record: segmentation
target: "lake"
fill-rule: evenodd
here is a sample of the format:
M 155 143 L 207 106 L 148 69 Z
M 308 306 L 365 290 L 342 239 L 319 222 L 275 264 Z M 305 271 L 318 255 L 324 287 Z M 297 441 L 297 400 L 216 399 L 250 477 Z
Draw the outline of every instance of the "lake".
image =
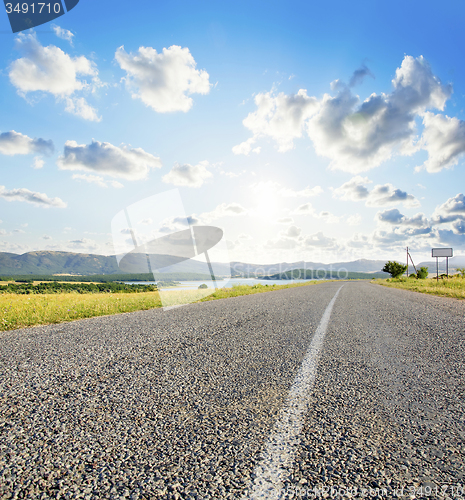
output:
M 261 284 L 270 286 L 274 284 L 278 285 L 294 283 L 304 283 L 312 280 L 294 279 L 296 280 L 268 280 L 249 278 L 232 278 L 228 279 L 216 281 L 218 288 L 230 288 L 236 285 L 251 285 Z M 199 285 L 204 283 L 210 288 L 214 288 L 213 280 L 207 280 L 205 281 L 179 281 L 180 284 L 174 287 L 167 288 L 164 290 L 177 290 L 182 289 L 187 290 L 194 289 L 198 289 Z M 153 284 L 153 282 L 140 282 L 128 281 L 127 284 Z

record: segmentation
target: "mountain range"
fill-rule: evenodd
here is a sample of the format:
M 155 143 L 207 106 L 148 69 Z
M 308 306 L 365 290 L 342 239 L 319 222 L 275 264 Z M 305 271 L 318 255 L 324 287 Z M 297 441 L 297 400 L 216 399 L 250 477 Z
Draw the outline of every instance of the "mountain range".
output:
M 49 251 L 36 251 L 20 255 L 12 253 L 0 252 L 0 275 L 57 274 L 67 274 L 84 275 L 121 273 L 115 256 Z M 326 264 L 319 262 L 311 262 L 299 261 L 289 263 L 285 262 L 274 264 L 256 264 L 237 262 L 213 264 L 216 274 L 229 275 L 227 274 L 253 276 L 274 274 L 294 269 L 335 270 L 344 269 L 350 272 L 379 272 L 385 264 L 385 260 L 371 260 L 361 259 L 356 261 Z M 205 273 L 205 263 L 190 259 L 177 264 L 157 270 L 161 273 L 187 272 L 192 273 Z M 449 258 L 449 269 L 452 270 L 458 267 L 465 267 L 465 257 L 458 257 Z M 415 267 L 426 266 L 431 273 L 436 271 L 436 262 L 419 262 Z M 133 270 L 125 268 L 125 272 L 141 272 L 136 266 Z M 440 272 L 444 272 L 446 263 L 440 262 Z M 140 255 L 144 260 L 146 256 Z

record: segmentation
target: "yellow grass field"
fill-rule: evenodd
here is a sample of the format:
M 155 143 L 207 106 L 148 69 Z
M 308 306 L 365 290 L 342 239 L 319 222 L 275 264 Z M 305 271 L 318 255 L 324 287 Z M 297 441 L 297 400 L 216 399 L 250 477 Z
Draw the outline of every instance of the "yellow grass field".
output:
M 373 280 L 372 283 L 395 288 L 399 288 L 417 292 L 440 296 L 455 298 L 460 299 L 465 299 L 465 279 L 461 277 L 455 277 L 447 279 L 441 279 L 437 282 L 435 278 L 433 279 L 430 278 L 422 280 L 411 278 L 406 278 L 386 280 L 380 279 Z
M 65 322 L 85 318 L 144 310 L 162 307 L 159 292 L 142 292 L 140 293 L 99 293 L 89 294 L 69 293 L 47 294 L 12 294 L 8 293 L 0 294 L 0 332 L 30 326 Z M 204 290 L 184 290 L 165 292 L 163 306 L 181 304 L 199 301 L 205 301 L 265 292 L 293 287 L 313 285 L 320 282 L 312 281 L 307 283 L 266 286 L 260 285 L 241 285 L 230 288 L 221 289 L 206 297 Z M 169 304 L 165 298 L 169 296 Z

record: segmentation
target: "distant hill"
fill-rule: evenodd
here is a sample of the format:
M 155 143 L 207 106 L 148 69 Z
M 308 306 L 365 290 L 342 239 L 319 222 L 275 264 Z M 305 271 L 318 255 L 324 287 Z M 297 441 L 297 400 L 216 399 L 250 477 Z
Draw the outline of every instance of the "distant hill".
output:
M 0 275 L 4 276 L 13 275 L 48 275 L 57 274 L 94 275 L 121 274 L 122 272 L 118 267 L 116 257 L 91 254 L 49 251 L 36 251 L 21 255 L 10 253 L 0 253 Z M 371 260 L 361 259 L 355 261 L 326 264 L 318 262 L 310 262 L 300 261 L 290 263 L 286 262 L 274 264 L 255 264 L 238 262 L 224 263 L 215 263 L 214 267 L 217 274 L 227 275 L 230 271 L 234 275 L 250 276 L 251 277 L 277 274 L 296 269 L 331 270 L 335 272 L 340 271 L 369 273 L 380 272 L 385 263 L 385 260 Z M 158 273 L 192 273 L 209 274 L 205 263 L 191 259 L 172 266 L 157 270 Z M 460 256 L 449 259 L 450 271 L 457 267 L 465 267 L 465 258 Z M 435 262 L 425 262 L 416 264 L 417 268 L 424 265 L 428 267 L 430 272 L 435 272 L 436 266 Z M 141 272 L 140 268 L 135 264 L 133 269 L 128 268 L 127 271 L 132 273 Z M 444 272 L 444 263 L 440 261 L 440 271 Z M 145 256 L 140 255 L 140 260 L 145 260 Z M 137 255 L 133 263 L 138 261 Z
M 37 251 L 20 255 L 9 253 L 0 253 L 0 275 L 55 274 L 63 273 L 84 275 L 97 274 L 108 274 L 120 272 L 118 268 L 116 259 L 113 255 L 111 257 L 99 255 L 50 251 Z
M 264 279 L 273 280 L 283 280 L 306 279 L 310 280 L 315 279 L 347 279 L 351 280 L 366 279 L 370 279 L 368 280 L 379 278 L 383 279 L 391 277 L 388 273 L 380 272 L 371 273 L 342 271 L 343 272 L 319 270 L 318 271 L 307 269 L 294 269 L 294 270 L 264 277 Z

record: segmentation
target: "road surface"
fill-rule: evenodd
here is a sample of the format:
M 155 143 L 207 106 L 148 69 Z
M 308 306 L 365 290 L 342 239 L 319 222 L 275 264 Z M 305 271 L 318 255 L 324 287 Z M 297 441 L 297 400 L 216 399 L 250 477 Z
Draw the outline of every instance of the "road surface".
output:
M 464 481 L 464 444 L 465 432 L 464 369 L 465 301 L 422 295 L 360 282 L 334 282 L 184 306 L 167 311 L 151 310 L 2 333 L 0 339 L 0 498 L 257 499 L 328 498 L 461 498 Z

